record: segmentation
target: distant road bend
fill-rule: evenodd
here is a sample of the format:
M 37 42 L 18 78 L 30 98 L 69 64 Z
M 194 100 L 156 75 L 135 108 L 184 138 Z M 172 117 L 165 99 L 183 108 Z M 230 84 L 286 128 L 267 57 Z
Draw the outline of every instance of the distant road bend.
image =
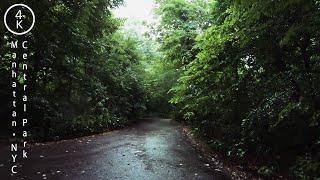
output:
M 23 165 L 20 170 L 23 174 L 22 179 L 30 179 L 35 180 L 39 179 L 94 180 L 118 179 L 139 180 L 171 180 L 199 179 L 222 180 L 229 179 L 224 173 L 214 170 L 208 163 L 192 146 L 181 133 L 176 123 L 169 119 L 151 118 L 149 119 L 144 119 L 125 129 L 102 134 L 75 139 L 38 145 L 34 145 L 29 148 L 29 158 L 23 162 Z M 1 149 L 0 164 L 0 173 L 4 173 L 5 168 L 5 164 L 9 156 L 4 157 L 3 154 L 4 149 Z

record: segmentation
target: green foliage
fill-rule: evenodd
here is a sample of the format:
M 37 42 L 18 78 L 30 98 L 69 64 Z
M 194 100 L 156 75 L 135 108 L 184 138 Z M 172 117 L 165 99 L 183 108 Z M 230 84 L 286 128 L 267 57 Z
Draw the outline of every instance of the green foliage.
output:
M 37 14 L 37 23 L 34 29 L 26 37 L 30 45 L 28 51 L 34 54 L 28 58 L 28 96 L 30 97 L 28 115 L 31 125 L 30 130 L 34 138 L 49 139 L 56 138 L 72 137 L 123 126 L 130 119 L 137 118 L 145 108 L 145 92 L 139 75 L 144 70 L 139 68 L 141 56 L 136 41 L 116 31 L 120 28 L 121 21 L 113 17 L 111 13 L 111 8 L 115 7 L 122 1 L 114 0 L 104 0 L 82 1 L 59 0 L 55 1 L 25 1 Z M 1 100 L 1 118 L 10 115 L 9 108 L 11 104 L 10 99 L 6 98 L 10 92 L 10 88 L 11 62 L 10 51 L 8 46 L 1 44 L 2 59 L 0 69 L 3 79 L 0 94 Z M 2 42 L 18 39 L 7 32 L 1 31 Z M 5 9 L 15 2 L 3 1 L 0 9 Z M 20 84 L 17 91 L 22 92 Z
M 275 174 L 290 169 L 292 177 L 298 179 L 319 179 L 320 95 L 320 38 L 320 3 L 316 0 L 298 0 L 276 1 L 254 0 L 201 0 L 197 1 L 181 0 L 157 0 L 158 4 L 157 13 L 160 19 L 159 25 L 144 37 L 134 37 L 133 33 L 125 33 L 117 31 L 123 22 L 111 16 L 110 9 L 122 2 L 115 0 L 72 1 L 67 0 L 47 1 L 38 1 L 34 0 L 25 2 L 31 6 L 39 17 L 37 26 L 27 37 L 33 46 L 30 50 L 34 55 L 29 58 L 30 116 L 32 120 L 32 130 L 46 138 L 90 133 L 106 129 L 120 127 L 129 119 L 139 116 L 143 110 L 167 114 L 170 110 L 176 119 L 188 122 L 194 126 L 194 131 L 208 139 L 209 143 L 223 152 L 231 158 L 240 160 L 246 166 L 248 157 L 256 157 L 257 173 L 270 179 Z M 0 73 L 4 80 L 0 82 L 1 116 L 9 119 L 10 96 L 10 50 L 3 42 L 15 39 L 0 26 L 1 40 L 1 50 Z M 2 0 L 0 10 L 6 9 L 12 2 Z
M 208 138 L 211 144 L 226 152 L 228 156 L 244 160 L 245 156 L 259 156 L 260 161 L 271 161 L 273 165 L 262 163 L 259 172 L 266 177 L 283 170 L 289 166 L 296 166 L 296 178 L 310 179 L 318 176 L 315 172 L 319 169 L 318 159 L 320 147 L 316 145 L 320 135 L 319 115 L 320 111 L 319 62 L 319 51 L 320 43 L 318 27 L 320 26 L 320 13 L 319 2 L 310 0 L 306 1 L 293 0 L 287 1 L 264 1 L 260 0 L 244 1 L 240 0 L 205 2 L 209 9 L 200 12 L 209 12 L 199 15 L 195 9 L 206 6 L 199 6 L 196 1 L 172 0 L 160 1 L 159 13 L 161 18 L 160 30 L 161 48 L 167 61 L 172 62 L 179 71 L 177 82 L 173 86 L 170 91 L 172 97 L 170 101 L 175 106 L 174 113 L 176 118 L 190 122 L 197 129 L 197 133 Z M 200 28 L 198 16 L 204 17 L 208 25 Z M 297 157 L 305 153 L 309 153 L 310 160 L 302 160 Z
M 173 65 L 165 61 L 162 54 L 157 51 L 157 44 L 152 38 L 150 33 L 147 33 L 145 37 L 140 37 L 139 48 L 142 56 L 140 61 L 141 66 L 144 70 L 140 75 L 144 87 L 147 93 L 146 95 L 147 97 L 146 103 L 147 109 L 147 113 L 150 115 L 160 116 L 167 117 L 171 108 L 169 102 L 170 96 L 168 92 L 172 86 L 176 77 L 176 72 L 173 68 Z
M 299 156 L 296 161 L 295 165 L 291 168 L 292 173 L 294 174 L 297 179 L 316 179 L 316 177 L 320 178 L 320 167 L 319 158 L 315 159 L 309 154 L 304 155 L 306 156 Z

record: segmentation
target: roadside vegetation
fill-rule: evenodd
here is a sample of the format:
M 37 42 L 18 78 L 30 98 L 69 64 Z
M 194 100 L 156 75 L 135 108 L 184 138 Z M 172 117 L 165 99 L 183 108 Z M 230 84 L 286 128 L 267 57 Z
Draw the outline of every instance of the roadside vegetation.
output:
M 145 108 L 145 92 L 140 75 L 143 70 L 140 66 L 141 53 L 138 49 L 136 40 L 125 35 L 119 31 L 123 21 L 112 16 L 111 9 L 117 7 L 121 1 L 113 0 L 71 1 L 67 0 L 47 1 L 40 1 L 36 0 L 24 2 L 34 9 L 38 17 L 36 26 L 27 37 L 30 45 L 29 52 L 35 54 L 28 59 L 28 94 L 30 98 L 27 116 L 30 120 L 30 133 L 35 139 L 48 140 L 66 138 L 89 134 L 95 132 L 121 127 L 127 123 L 129 119 L 136 119 Z M 1 42 L 1 52 L 0 72 L 2 77 L 0 94 L 1 102 L 1 117 L 10 124 L 11 91 L 11 66 L 10 47 Z M 2 28 L 1 32 L 2 42 L 18 39 Z M 1 12 L 15 2 L 5 0 L 0 7 Z M 2 132 L 8 134 L 5 124 Z M 22 85 L 16 91 L 21 92 Z M 23 114 L 20 108 L 18 114 Z
M 262 0 L 246 1 L 221 0 L 211 1 L 159 0 L 158 13 L 162 19 L 158 28 L 158 39 L 166 61 L 173 65 L 172 69 L 176 70 L 172 78 L 176 78 L 176 82 L 169 92 L 171 96 L 170 101 L 174 107 L 172 113 L 176 119 L 190 123 L 197 134 L 205 138 L 214 148 L 223 152 L 232 159 L 236 159 L 245 166 L 250 166 L 253 162 L 257 168 L 253 170 L 264 177 L 270 177 L 278 173 L 289 173 L 291 178 L 300 179 L 315 179 L 320 178 L 320 88 L 319 60 L 320 36 L 319 32 L 320 22 L 320 2 L 315 0 L 303 0 L 269 1 Z
M 25 2 L 34 10 L 38 18 L 36 26 L 26 38 L 30 41 L 30 50 L 32 55 L 28 60 L 29 109 L 27 116 L 30 120 L 30 133 L 36 140 L 50 140 L 74 137 L 116 128 L 122 127 L 132 120 L 147 114 L 168 115 L 179 121 L 190 123 L 195 133 L 206 139 L 209 145 L 242 165 L 250 168 L 262 177 L 271 178 L 282 173 L 293 179 L 320 179 L 320 30 L 320 0 L 292 0 L 280 1 L 252 0 L 248 1 L 240 0 L 157 0 L 158 6 L 156 12 L 159 18 L 159 24 L 149 25 L 150 29 L 143 37 L 136 36 L 131 32 L 125 32 L 121 27 L 125 20 L 115 18 L 110 10 L 122 4 L 121 0 L 94 0 L 88 1 L 66 0 L 46 1 L 30 0 Z M 11 90 L 11 65 L 10 48 L 5 42 L 17 39 L 1 26 L 0 31 L 1 38 L 0 85 L 0 113 L 2 121 L 0 130 L 4 134 L 9 134 L 6 124 L 10 124 Z M 7 0 L 0 3 L 1 12 L 16 2 Z

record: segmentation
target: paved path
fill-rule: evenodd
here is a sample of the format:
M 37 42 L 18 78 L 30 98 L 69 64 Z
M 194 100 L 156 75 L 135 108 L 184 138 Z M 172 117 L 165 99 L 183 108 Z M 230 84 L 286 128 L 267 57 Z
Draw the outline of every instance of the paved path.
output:
M 145 119 L 128 128 L 99 135 L 51 143 L 29 147 L 29 159 L 23 161 L 23 165 L 19 171 L 23 173 L 24 179 L 39 180 L 43 179 L 90 180 L 120 179 L 137 180 L 154 180 L 203 179 L 221 180 L 228 179 L 224 174 L 210 166 L 207 163 L 185 138 L 180 132 L 176 123 L 168 119 Z M 0 159 L 0 179 L 5 178 L 6 164 L 9 156 L 2 149 Z M 12 180 L 17 178 L 8 178 Z

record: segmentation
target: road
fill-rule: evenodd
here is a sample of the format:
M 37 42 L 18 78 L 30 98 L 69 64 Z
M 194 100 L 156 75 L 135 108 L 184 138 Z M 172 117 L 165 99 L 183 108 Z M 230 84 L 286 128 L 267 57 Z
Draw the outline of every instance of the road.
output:
M 24 176 L 19 175 L 19 179 L 26 179 L 37 180 L 45 179 L 88 180 L 123 179 L 134 180 L 158 180 L 201 179 L 220 180 L 229 179 L 225 174 L 220 171 L 215 170 L 209 162 L 202 158 L 201 153 L 197 152 L 194 148 L 180 131 L 177 123 L 169 119 L 164 119 L 154 118 L 152 119 L 144 119 L 127 128 L 120 130 L 98 135 L 63 141 L 29 146 L 28 149 L 28 159 L 20 160 L 22 165 L 18 171 Z M 0 174 L 3 180 L 9 170 L 6 164 L 10 156 L 4 152 L 9 150 L 2 148 L 0 160 Z M 9 177 L 9 179 L 18 179 L 17 178 Z

